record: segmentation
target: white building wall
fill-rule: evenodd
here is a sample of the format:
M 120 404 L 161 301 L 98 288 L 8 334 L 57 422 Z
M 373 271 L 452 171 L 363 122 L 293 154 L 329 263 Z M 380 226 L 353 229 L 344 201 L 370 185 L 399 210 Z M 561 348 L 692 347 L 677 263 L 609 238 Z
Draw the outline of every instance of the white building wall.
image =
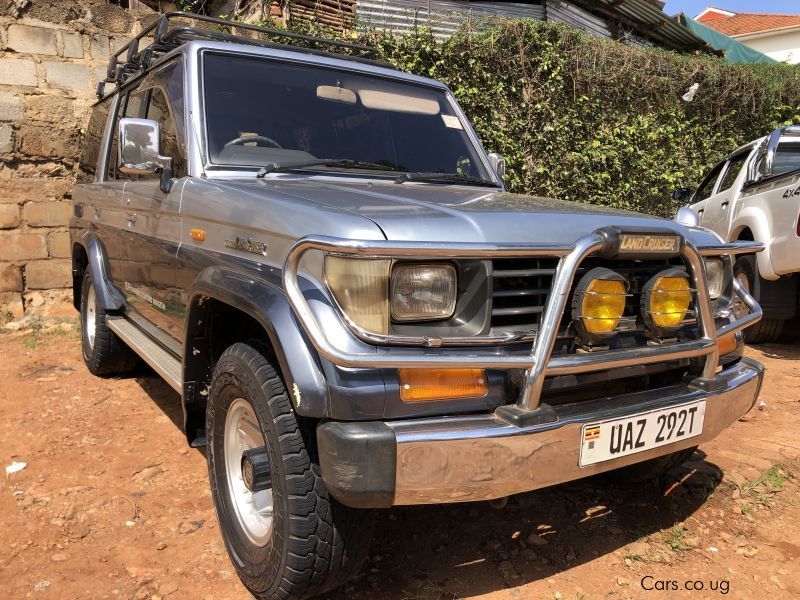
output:
M 791 64 L 796 64 L 800 63 L 800 27 L 789 31 L 777 32 L 770 34 L 760 34 L 756 36 L 737 36 L 735 39 L 741 43 L 770 57 L 780 62 L 787 62 Z

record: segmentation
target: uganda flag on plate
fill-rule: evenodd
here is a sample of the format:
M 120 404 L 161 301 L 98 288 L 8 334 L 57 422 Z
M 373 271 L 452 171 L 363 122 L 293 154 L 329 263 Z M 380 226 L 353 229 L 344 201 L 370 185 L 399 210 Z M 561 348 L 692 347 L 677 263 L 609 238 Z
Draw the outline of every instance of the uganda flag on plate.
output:
M 584 441 L 589 441 L 598 439 L 600 436 L 600 426 L 594 426 L 588 427 L 584 430 Z

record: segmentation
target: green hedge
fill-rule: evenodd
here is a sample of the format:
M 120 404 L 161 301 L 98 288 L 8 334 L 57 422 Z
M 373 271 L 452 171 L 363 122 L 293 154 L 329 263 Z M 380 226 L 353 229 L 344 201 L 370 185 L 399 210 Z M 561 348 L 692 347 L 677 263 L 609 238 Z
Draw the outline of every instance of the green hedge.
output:
M 800 121 L 800 68 L 780 64 L 736 65 L 709 55 L 691 56 L 660 50 L 644 50 L 591 36 L 569 27 L 541 21 L 502 21 L 484 32 L 465 31 L 443 42 L 424 31 L 398 37 L 369 31 L 347 38 L 376 46 L 383 58 L 405 71 L 441 80 L 451 88 L 471 120 L 487 150 L 501 152 L 507 159 L 507 187 L 512 191 L 589 202 L 671 217 L 676 207 L 670 192 L 679 185 L 696 185 L 708 169 L 741 144 L 763 135 L 780 123 Z M 691 103 L 681 98 L 695 82 L 701 85 Z

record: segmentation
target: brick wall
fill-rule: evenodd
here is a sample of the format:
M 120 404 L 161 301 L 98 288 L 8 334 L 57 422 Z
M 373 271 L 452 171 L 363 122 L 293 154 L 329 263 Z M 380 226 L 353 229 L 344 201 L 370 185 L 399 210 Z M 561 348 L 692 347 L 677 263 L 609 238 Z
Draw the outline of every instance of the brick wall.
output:
M 69 234 L 66 227 L 71 213 L 70 194 L 81 144 L 81 131 L 86 124 L 98 80 L 105 76 L 110 50 L 118 48 L 153 18 L 152 13 L 128 10 L 102 0 L 0 0 L 0 325 L 34 316 L 72 316 Z

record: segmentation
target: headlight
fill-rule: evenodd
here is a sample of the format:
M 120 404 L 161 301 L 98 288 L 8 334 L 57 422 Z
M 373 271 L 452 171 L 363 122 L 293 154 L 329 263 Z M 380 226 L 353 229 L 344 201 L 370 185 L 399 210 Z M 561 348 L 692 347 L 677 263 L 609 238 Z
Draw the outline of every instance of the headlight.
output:
M 400 264 L 395 266 L 391 276 L 391 313 L 393 321 L 420 321 L 446 319 L 453 315 L 456 302 L 456 269 L 450 264 Z
M 388 331 L 388 280 L 391 261 L 387 259 L 372 259 L 348 258 L 330 255 L 325 255 L 325 277 L 326 283 L 345 316 L 356 326 L 370 333 L 386 335 Z
M 724 264 L 721 259 L 711 258 L 705 259 L 705 268 L 708 291 L 709 295 L 712 300 L 718 299 L 722 292 L 724 281 Z
M 601 336 L 613 333 L 622 318 L 625 308 L 627 292 L 627 283 L 623 276 L 611 270 L 604 268 L 595 268 L 583 276 L 576 287 L 573 299 L 572 316 L 577 328 L 583 337 Z
M 689 280 L 684 270 L 675 268 L 663 271 L 650 279 L 644 287 L 642 301 L 643 317 L 648 326 L 654 329 L 673 329 L 681 325 L 687 313 L 692 300 L 692 292 Z

